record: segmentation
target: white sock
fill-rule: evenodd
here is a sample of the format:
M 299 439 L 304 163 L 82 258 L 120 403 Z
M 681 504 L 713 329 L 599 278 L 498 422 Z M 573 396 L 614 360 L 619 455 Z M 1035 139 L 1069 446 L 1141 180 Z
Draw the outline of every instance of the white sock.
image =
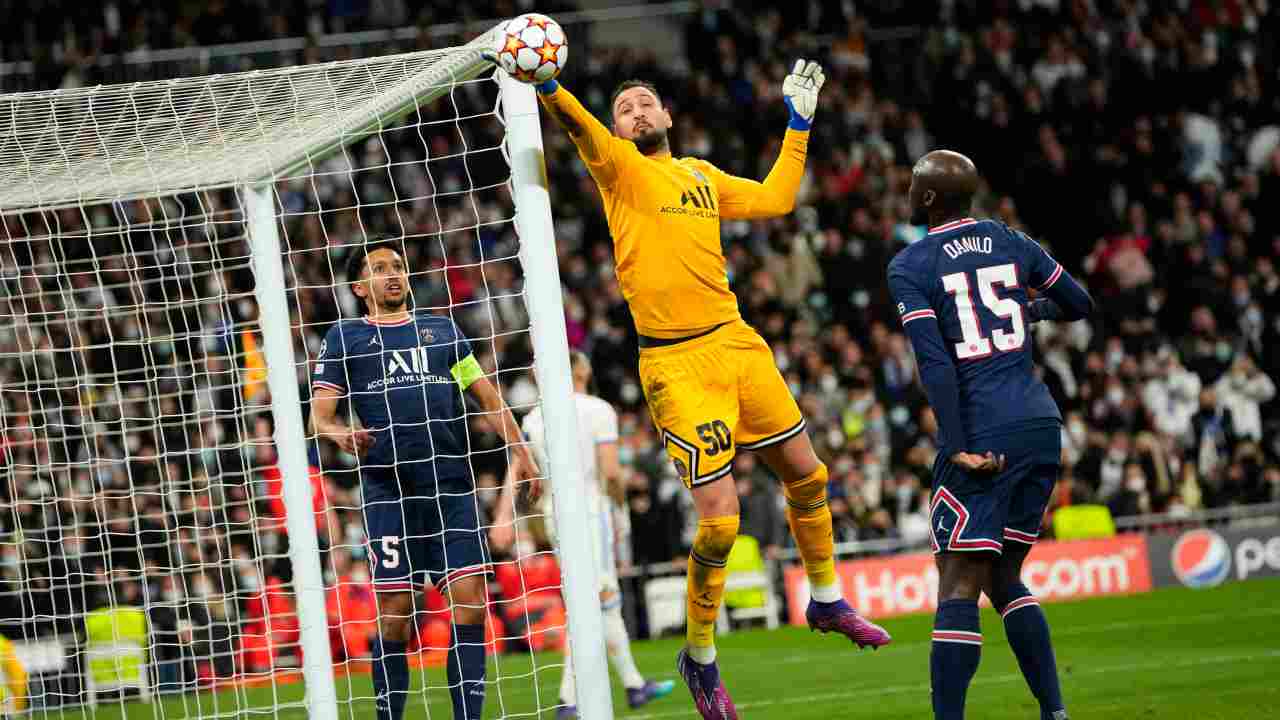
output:
M 820 586 L 812 586 L 810 590 L 811 597 L 817 602 L 828 603 L 836 602 L 842 598 L 842 590 L 838 581 L 830 585 Z
M 713 645 L 708 647 L 702 647 L 686 646 L 687 653 L 694 662 L 705 665 L 715 662 L 717 656 L 716 647 Z
M 567 641 L 564 652 L 564 665 L 562 673 L 559 698 L 562 704 L 572 706 L 576 706 L 576 688 L 570 649 Z
M 625 688 L 634 689 L 644 686 L 644 679 L 636 666 L 632 656 L 629 637 L 621 611 L 621 606 L 617 606 L 604 610 L 604 628 L 606 648 L 609 659 L 615 670 L 619 675 Z

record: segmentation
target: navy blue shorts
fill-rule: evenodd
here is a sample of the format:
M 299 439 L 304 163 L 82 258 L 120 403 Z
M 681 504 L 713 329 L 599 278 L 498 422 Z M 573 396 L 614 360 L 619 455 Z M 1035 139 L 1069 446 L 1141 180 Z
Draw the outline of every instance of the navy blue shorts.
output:
M 1000 553 L 1007 541 L 1032 545 L 1040 533 L 1042 519 L 1060 472 L 1061 432 L 1057 427 L 1030 429 L 991 438 L 977 443 L 969 452 L 984 454 L 988 451 L 1006 456 L 1007 466 L 1000 474 L 970 473 L 955 465 L 946 457 L 939 455 L 934 466 L 933 493 L 930 510 L 933 549 L 935 553 L 959 551 L 991 551 Z
M 369 547 L 369 558 L 375 588 L 380 591 L 417 590 L 429 582 L 442 592 L 453 582 L 461 578 L 489 572 L 490 560 L 486 538 L 481 528 L 474 490 L 436 491 L 435 485 L 410 476 L 419 474 L 412 462 L 398 465 L 401 488 L 412 489 L 397 493 L 392 469 L 366 468 L 361 471 L 365 496 L 363 510 Z M 421 463 L 426 473 L 432 472 L 429 463 Z

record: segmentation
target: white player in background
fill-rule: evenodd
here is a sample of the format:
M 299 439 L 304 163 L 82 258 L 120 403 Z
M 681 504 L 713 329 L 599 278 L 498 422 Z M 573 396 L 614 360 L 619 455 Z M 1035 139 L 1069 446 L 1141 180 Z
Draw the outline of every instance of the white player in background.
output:
M 621 612 L 622 602 L 617 566 L 617 546 L 627 538 L 618 531 L 614 516 L 621 513 L 621 504 L 625 498 L 618 448 L 619 439 L 617 414 L 607 401 L 587 393 L 592 373 L 589 357 L 580 352 L 574 352 L 571 362 L 580 435 L 579 445 L 586 482 L 583 489 L 596 531 L 597 541 L 593 548 L 598 568 L 607 654 L 626 689 L 628 704 L 634 709 L 672 693 L 674 681 L 646 681 L 632 659 L 629 635 Z M 497 505 L 489 541 L 495 550 L 515 545 L 513 481 L 509 475 Z M 560 691 L 560 707 L 557 712 L 557 719 L 576 718 L 576 689 L 570 654 L 566 651 Z M 523 420 L 523 431 L 535 452 L 545 461 L 545 433 L 540 407 L 535 407 Z M 549 538 L 555 542 L 551 492 L 542 495 L 542 507 Z

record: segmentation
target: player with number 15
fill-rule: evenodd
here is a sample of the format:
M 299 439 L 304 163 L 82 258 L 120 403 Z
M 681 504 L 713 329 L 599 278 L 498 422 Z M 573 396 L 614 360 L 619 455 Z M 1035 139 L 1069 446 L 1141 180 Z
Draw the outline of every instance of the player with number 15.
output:
M 979 180 L 975 166 L 966 156 L 943 150 L 927 154 L 915 165 L 909 193 L 915 224 L 929 223 L 926 237 L 902 250 L 889 264 L 888 281 L 905 330 L 915 350 L 922 380 L 939 424 L 939 452 L 934 466 L 931 511 L 932 540 L 939 570 L 938 604 L 931 653 L 932 701 L 937 720 L 963 720 L 966 690 L 977 668 L 982 644 L 977 601 L 984 591 L 1004 619 L 1008 640 L 1040 708 L 1042 720 L 1066 720 L 1047 621 L 1034 596 L 1019 579 L 1022 563 L 1035 540 L 1060 467 L 1062 417 L 1047 388 L 1034 372 L 1027 325 L 1038 320 L 1078 320 L 1092 313 L 1092 298 L 1042 248 L 1024 234 L 995 221 L 968 217 Z M 1048 297 L 1029 299 L 1030 287 Z

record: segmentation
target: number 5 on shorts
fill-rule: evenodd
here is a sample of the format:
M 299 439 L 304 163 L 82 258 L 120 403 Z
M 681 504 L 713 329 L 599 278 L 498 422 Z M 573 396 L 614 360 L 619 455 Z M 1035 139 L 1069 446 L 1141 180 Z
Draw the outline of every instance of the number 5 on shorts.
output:
M 388 569 L 394 569 L 398 567 L 400 563 L 400 553 L 398 547 L 401 539 L 395 536 L 383 536 L 381 539 L 381 544 L 382 566 Z

